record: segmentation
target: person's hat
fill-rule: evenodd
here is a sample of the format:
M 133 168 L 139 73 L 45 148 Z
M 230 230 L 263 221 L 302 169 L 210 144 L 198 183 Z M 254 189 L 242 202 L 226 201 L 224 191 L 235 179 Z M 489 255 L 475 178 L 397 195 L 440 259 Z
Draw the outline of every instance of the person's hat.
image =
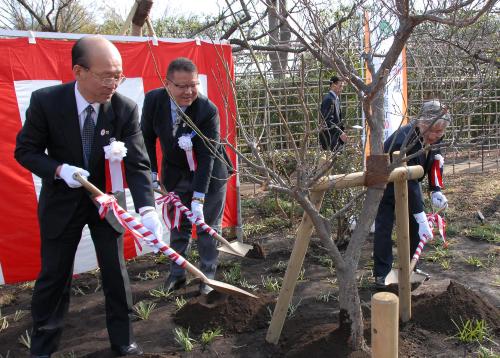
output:
M 423 103 L 420 114 L 419 113 L 418 119 L 426 121 L 427 120 L 431 120 L 442 119 L 448 122 L 451 122 L 451 117 L 446 106 L 443 105 L 440 101 L 436 100 L 431 100 Z

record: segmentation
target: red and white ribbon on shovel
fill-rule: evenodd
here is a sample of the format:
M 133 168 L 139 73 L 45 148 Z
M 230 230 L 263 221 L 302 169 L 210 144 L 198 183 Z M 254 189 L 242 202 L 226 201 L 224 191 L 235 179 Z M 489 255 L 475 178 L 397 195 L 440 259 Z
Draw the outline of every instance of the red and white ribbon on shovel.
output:
M 137 238 L 141 238 L 149 243 L 151 243 L 156 246 L 156 248 L 167 256 L 178 265 L 184 268 L 186 265 L 186 260 L 178 253 L 163 242 L 157 239 L 152 232 L 145 228 L 139 221 L 118 205 L 116 198 L 110 195 L 105 194 L 95 197 L 95 199 L 100 205 L 99 212 L 101 219 L 105 217 L 110 208 L 111 208 L 115 216 L 122 226 L 133 234 L 135 240 L 137 244 Z
M 431 229 L 436 228 L 437 228 L 440 235 L 443 241 L 443 246 L 445 249 L 448 245 L 448 244 L 446 240 L 446 221 L 437 213 L 431 213 L 426 215 L 429 223 L 431 227 Z
M 432 231 L 434 227 L 437 227 L 441 236 L 443 240 L 443 247 L 445 248 L 449 245 L 446 241 L 445 234 L 446 223 L 444 219 L 437 213 L 431 213 L 427 214 L 427 218 Z M 413 254 L 412 260 L 418 261 L 419 258 L 425 245 L 430 239 L 426 236 L 420 240 L 414 255 Z
M 168 230 L 172 230 L 173 227 L 179 229 L 181 214 L 182 214 L 179 208 L 177 206 L 175 209 L 172 216 L 169 215 L 169 205 L 174 203 L 175 200 L 180 200 L 178 196 L 173 192 L 169 192 L 168 194 L 162 196 L 156 200 L 156 204 L 163 204 L 162 209 L 162 217 Z
M 183 205 L 178 195 L 172 192 L 170 192 L 164 195 L 155 200 L 157 204 L 163 204 L 162 212 L 168 211 L 168 205 L 173 204 L 175 207 L 175 216 L 177 219 L 177 213 L 179 212 L 186 216 L 187 219 L 193 224 L 199 227 L 213 237 L 217 232 L 213 229 L 202 220 L 194 215 L 187 207 Z M 172 225 L 167 224 L 167 221 L 171 219 L 167 215 L 167 219 L 164 214 L 163 217 L 168 228 L 170 229 Z

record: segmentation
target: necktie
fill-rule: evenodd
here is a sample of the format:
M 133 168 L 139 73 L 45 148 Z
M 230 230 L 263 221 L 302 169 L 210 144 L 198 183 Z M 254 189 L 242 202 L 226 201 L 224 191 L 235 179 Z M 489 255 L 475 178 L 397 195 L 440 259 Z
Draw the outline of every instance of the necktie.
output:
M 92 146 L 93 139 L 94 135 L 95 124 L 92 117 L 94 111 L 93 106 L 89 105 L 86 109 L 86 115 L 83 127 L 82 134 L 82 142 L 84 158 L 84 163 L 86 168 L 88 168 Z
M 182 111 L 178 110 L 176 110 L 176 116 L 175 120 L 173 124 L 173 128 L 172 133 L 174 137 L 175 137 L 179 126 L 181 121 L 182 115 Z

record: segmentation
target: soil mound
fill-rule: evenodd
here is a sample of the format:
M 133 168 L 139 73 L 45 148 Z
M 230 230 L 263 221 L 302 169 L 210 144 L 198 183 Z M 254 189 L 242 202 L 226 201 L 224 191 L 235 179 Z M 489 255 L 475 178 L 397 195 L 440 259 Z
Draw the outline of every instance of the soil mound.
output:
M 232 333 L 253 332 L 259 329 L 267 327 L 271 318 L 270 313 L 273 309 L 275 304 L 275 297 L 268 295 L 259 295 L 259 299 L 248 297 L 227 296 L 214 291 L 207 296 L 199 296 L 187 302 L 174 316 L 174 322 L 179 325 L 190 329 L 191 332 L 198 334 L 208 329 L 212 329 L 221 328 L 223 332 Z
M 435 295 L 429 294 L 425 294 L 415 297 L 413 310 L 414 314 L 412 321 L 419 326 L 425 329 L 449 335 L 456 333 L 457 329 L 453 321 L 459 325 L 463 322 L 474 319 L 479 320 L 484 319 L 489 327 L 497 337 L 500 333 L 500 310 L 486 301 L 476 293 L 470 290 L 457 282 L 451 281 L 446 291 Z
M 349 332 L 339 327 L 338 324 L 316 324 L 306 329 L 296 321 L 292 329 L 290 324 L 286 335 L 282 335 L 282 348 L 284 352 L 284 356 L 288 358 L 334 357 L 365 358 L 369 358 L 370 354 L 361 351 L 357 352 L 352 352 L 347 344 L 349 337 Z

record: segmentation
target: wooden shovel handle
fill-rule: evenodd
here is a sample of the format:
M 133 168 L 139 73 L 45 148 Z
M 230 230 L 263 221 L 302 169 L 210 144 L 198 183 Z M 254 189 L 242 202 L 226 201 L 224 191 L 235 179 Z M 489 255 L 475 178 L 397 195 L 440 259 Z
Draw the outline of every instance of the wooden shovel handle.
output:
M 73 179 L 74 179 L 79 182 L 82 186 L 94 196 L 98 196 L 104 194 L 101 190 L 91 183 L 86 179 L 78 172 L 73 173 Z

